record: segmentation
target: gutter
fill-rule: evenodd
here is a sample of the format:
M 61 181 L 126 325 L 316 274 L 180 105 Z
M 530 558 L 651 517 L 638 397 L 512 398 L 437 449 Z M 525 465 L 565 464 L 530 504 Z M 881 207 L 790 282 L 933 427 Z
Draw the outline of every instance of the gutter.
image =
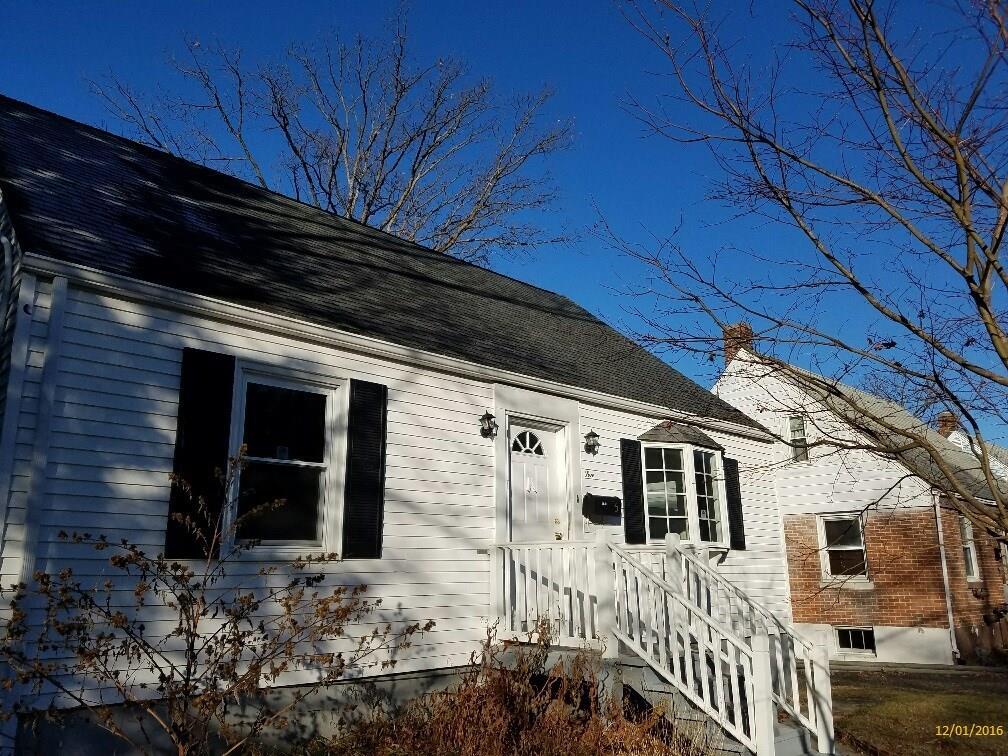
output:
M 950 640 L 954 661 L 958 663 L 961 659 L 961 655 L 957 645 L 954 628 L 954 622 L 949 583 L 948 571 L 941 518 L 939 499 L 939 494 L 932 493 L 933 497 L 936 527 L 942 571 L 943 582 Z
M 669 420 L 772 444 L 776 440 L 769 431 L 726 420 L 705 417 L 655 404 L 624 398 L 595 391 L 403 346 L 371 337 L 351 333 L 225 301 L 162 286 L 25 251 L 22 261 L 22 269 L 45 276 L 61 276 L 80 287 L 134 301 L 251 327 L 301 340 L 393 360 L 415 367 L 422 367 L 493 383 L 500 383 L 552 394 L 659 420 Z

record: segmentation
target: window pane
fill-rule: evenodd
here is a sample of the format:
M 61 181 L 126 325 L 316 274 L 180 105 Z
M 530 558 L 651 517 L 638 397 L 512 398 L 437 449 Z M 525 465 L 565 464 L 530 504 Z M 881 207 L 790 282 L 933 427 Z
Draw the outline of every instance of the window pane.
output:
M 975 578 L 976 576 L 973 563 L 974 559 L 973 554 L 973 550 L 971 546 L 965 546 L 963 549 L 963 553 L 965 568 L 965 573 L 967 578 Z
M 659 470 L 663 468 L 662 455 L 662 450 L 659 448 L 648 447 L 644 449 L 645 457 L 645 465 L 647 469 L 651 470 L 655 469 Z
M 669 497 L 668 502 L 669 512 L 669 516 L 686 517 L 686 496 L 680 495 L 681 496 Z
M 663 493 L 654 496 L 649 495 L 647 500 L 648 506 L 648 511 L 650 515 L 659 516 L 666 516 L 667 514 L 666 499 Z
M 670 532 L 678 534 L 683 540 L 688 538 L 688 520 L 684 517 L 682 518 L 670 518 L 669 523 L 669 528 Z
M 664 498 L 665 490 L 664 472 L 658 471 L 654 472 L 650 470 L 646 472 L 646 489 L 649 499 L 653 496 L 660 498 Z
M 862 632 L 864 649 L 872 651 L 876 651 L 874 630 L 866 630 Z
M 663 540 L 667 532 L 667 520 L 663 517 L 650 517 L 649 524 L 650 538 L 653 540 Z
M 667 489 L 669 497 L 685 494 L 684 476 L 681 472 L 679 473 L 673 472 L 667 474 Z
M 790 421 L 791 439 L 800 438 L 804 439 L 806 435 L 805 428 L 804 418 L 800 416 L 791 416 Z
M 717 521 L 700 519 L 699 523 L 700 535 L 701 541 L 714 542 L 719 541 L 719 530 Z
M 851 630 L 847 629 L 837 629 L 838 637 L 838 645 L 840 648 L 851 649 Z
M 682 452 L 678 449 L 664 449 L 664 456 L 665 468 L 669 470 L 683 470 Z
M 253 462 L 248 462 L 240 475 L 240 484 L 238 510 L 239 517 L 249 513 L 258 506 L 271 504 L 279 500 L 286 500 L 282 505 L 274 509 L 268 509 L 249 515 L 247 519 L 239 523 L 237 534 L 239 538 L 281 541 L 319 541 L 318 520 L 320 486 L 322 471 L 316 468 Z
M 862 546 L 860 523 L 858 519 L 847 519 L 843 520 L 824 520 L 824 527 L 827 547 L 836 546 L 851 546 L 858 547 Z
M 861 550 L 837 550 L 828 552 L 830 572 L 832 576 L 839 576 L 862 575 L 866 574 L 866 567 L 864 557 L 864 552 Z
M 244 441 L 248 447 L 248 456 L 283 460 L 287 459 L 314 462 L 323 462 L 325 441 L 325 408 L 326 396 L 323 394 L 249 383 L 246 395 Z

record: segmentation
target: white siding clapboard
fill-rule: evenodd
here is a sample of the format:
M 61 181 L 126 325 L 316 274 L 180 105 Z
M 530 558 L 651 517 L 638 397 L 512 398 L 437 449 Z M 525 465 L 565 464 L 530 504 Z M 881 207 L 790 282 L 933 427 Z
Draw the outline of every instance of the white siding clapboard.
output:
M 838 450 L 825 446 L 808 448 L 808 461 L 793 461 L 791 447 L 782 441 L 773 444 L 772 468 L 781 516 L 835 512 L 854 512 L 870 509 L 884 510 L 899 507 L 931 507 L 933 503 L 929 489 L 917 478 L 910 477 L 905 467 L 864 450 Z M 808 444 L 825 439 L 857 441 L 856 431 L 825 406 L 772 374 L 763 374 L 758 367 L 737 359 L 730 364 L 715 386 L 716 393 L 723 399 L 787 439 L 787 422 L 795 407 L 803 407 Z
M 369 585 L 368 596 L 384 601 L 374 621 L 435 622 L 435 630 L 401 655 L 396 671 L 465 664 L 483 637 L 490 603 L 487 549 L 495 542 L 495 442 L 480 437 L 478 417 L 496 401 L 493 384 L 242 327 L 70 286 L 64 314 L 44 477 L 35 532 L 39 562 L 51 570 L 70 566 L 81 580 L 113 580 L 115 601 L 130 606 L 130 585 L 108 573 L 107 554 L 59 540 L 59 531 L 105 533 L 111 540 L 126 538 L 151 550 L 163 547 L 172 464 L 182 352 L 187 347 L 226 352 L 246 360 L 306 373 L 379 382 L 389 387 L 383 557 L 378 560 L 349 560 L 327 566 L 330 585 Z M 712 434 L 740 462 L 748 551 L 731 553 L 721 569 L 774 611 L 786 612 L 785 585 L 773 484 L 757 475 L 770 445 L 740 437 Z M 4 537 L 0 575 L 6 584 L 16 581 L 23 562 L 22 543 L 52 287 L 40 280 L 34 298 L 11 474 L 8 519 Z M 584 404 L 580 406 L 581 435 L 593 429 L 602 437 L 598 456 L 582 455 L 582 466 L 592 477 L 582 481 L 581 491 L 621 495 L 619 438 L 638 436 L 660 420 Z M 249 560 L 229 570 L 236 584 L 255 576 L 263 562 Z
M 71 287 L 65 312 L 45 475 L 43 506 L 38 518 L 38 551 L 50 569 L 71 565 L 79 579 L 106 577 L 108 554 L 60 541 L 59 531 L 101 532 L 113 540 L 124 538 L 154 550 L 163 546 L 172 463 L 182 350 L 185 346 L 235 354 L 240 358 L 312 373 L 379 382 L 389 386 L 387 472 L 382 560 L 350 560 L 330 566 L 331 585 L 369 585 L 368 597 L 383 599 L 375 621 L 436 621 L 435 631 L 407 651 L 396 670 L 464 664 L 484 634 L 489 593 L 487 547 L 494 541 L 493 443 L 480 437 L 478 418 L 493 401 L 492 386 L 176 313 Z M 42 283 L 36 298 L 13 474 L 10 514 L 3 555 L 4 582 L 16 581 L 37 409 L 43 347 L 47 334 L 49 284 Z M 233 565 L 235 583 L 256 574 L 262 563 Z M 129 606 L 130 592 L 126 583 L 113 599 Z
M 764 604 L 786 621 L 790 621 L 790 608 L 781 536 L 781 526 L 774 488 L 774 479 L 770 463 L 773 444 L 711 431 L 704 431 L 724 447 L 726 456 L 736 459 L 739 463 L 746 547 L 746 551 L 730 551 L 717 569 L 743 589 L 751 598 Z M 582 436 L 592 430 L 599 434 L 600 448 L 595 456 L 582 452 L 582 468 L 586 471 L 582 490 L 600 495 L 622 496 L 620 438 L 635 439 L 656 425 L 660 419 L 642 417 L 604 408 L 581 404 L 580 420 Z M 620 524 L 618 537 L 623 538 L 623 530 Z

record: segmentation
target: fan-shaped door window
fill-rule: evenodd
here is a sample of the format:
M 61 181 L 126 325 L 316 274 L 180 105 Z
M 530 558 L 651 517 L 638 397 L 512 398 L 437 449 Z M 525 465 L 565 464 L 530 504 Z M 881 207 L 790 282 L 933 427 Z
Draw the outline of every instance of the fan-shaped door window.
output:
M 515 438 L 512 444 L 512 451 L 514 452 L 539 456 L 546 456 L 541 441 L 535 434 L 530 431 L 521 431 Z

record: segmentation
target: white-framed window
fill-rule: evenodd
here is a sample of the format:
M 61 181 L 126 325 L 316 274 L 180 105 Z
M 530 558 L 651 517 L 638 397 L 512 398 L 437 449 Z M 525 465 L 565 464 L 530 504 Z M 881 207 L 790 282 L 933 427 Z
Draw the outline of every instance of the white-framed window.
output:
M 306 374 L 239 363 L 236 376 L 231 435 L 232 457 L 237 456 L 241 447 L 245 447 L 244 465 L 238 473 L 230 497 L 226 525 L 236 541 L 258 541 L 256 548 L 301 553 L 306 550 L 339 551 L 348 391 L 348 382 L 328 380 Z
M 977 550 L 974 538 L 972 523 L 966 518 L 960 515 L 959 518 L 959 524 L 966 580 L 971 581 L 976 581 L 980 580 L 980 576 L 977 555 Z
M 876 654 L 876 646 L 874 629 L 869 627 L 836 627 L 837 645 L 840 651 L 846 653 L 853 653 Z
M 831 579 L 854 580 L 866 581 L 868 577 L 862 518 L 857 514 L 832 514 L 818 516 L 818 529 L 823 575 Z
M 709 543 L 721 545 L 727 541 L 724 478 L 719 452 L 686 445 L 644 444 L 642 458 L 644 470 L 647 533 L 650 541 L 662 541 L 667 533 L 676 533 L 685 541 Z
M 805 418 L 800 415 L 793 415 L 788 418 L 788 439 L 791 446 L 792 461 L 803 462 L 807 462 L 809 459 Z

